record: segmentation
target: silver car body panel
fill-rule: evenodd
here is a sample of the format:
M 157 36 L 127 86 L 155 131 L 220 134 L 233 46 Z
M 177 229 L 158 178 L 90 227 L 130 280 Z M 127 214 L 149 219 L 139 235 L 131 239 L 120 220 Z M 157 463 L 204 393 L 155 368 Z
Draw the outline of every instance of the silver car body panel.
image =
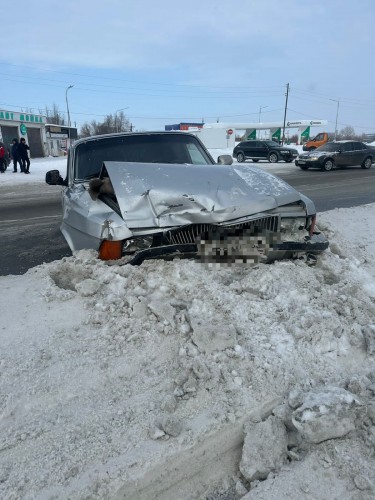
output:
M 280 179 L 258 168 L 245 166 L 208 165 L 153 164 L 122 162 L 105 162 L 105 167 L 112 183 L 122 216 L 128 228 L 132 230 L 159 228 L 167 228 L 195 223 L 220 224 L 236 220 L 246 220 L 257 214 L 265 215 L 265 211 L 275 213 L 279 206 L 295 203 L 302 200 L 300 193 Z
M 91 196 L 87 183 L 77 183 L 65 188 L 63 195 L 63 220 L 61 229 L 72 251 L 86 248 L 99 249 L 101 243 L 104 239 L 115 240 L 124 240 L 137 235 L 150 234 L 169 228 L 197 223 L 227 225 L 279 213 L 284 217 L 303 217 L 315 212 L 313 203 L 282 180 L 258 168 L 249 166 L 157 164 L 122 162 L 106 162 L 104 166 L 112 183 L 120 210 L 121 216 L 101 200 Z M 300 201 L 304 202 L 300 205 L 293 205 Z
M 96 200 L 92 198 L 89 192 L 88 187 L 83 184 L 78 184 L 63 189 L 63 221 L 61 226 L 61 230 L 72 251 L 84 249 L 88 248 L 98 250 L 103 239 L 116 240 L 125 239 L 131 237 L 133 233 L 129 230 L 121 217 L 117 214 L 107 205 L 98 199 Z

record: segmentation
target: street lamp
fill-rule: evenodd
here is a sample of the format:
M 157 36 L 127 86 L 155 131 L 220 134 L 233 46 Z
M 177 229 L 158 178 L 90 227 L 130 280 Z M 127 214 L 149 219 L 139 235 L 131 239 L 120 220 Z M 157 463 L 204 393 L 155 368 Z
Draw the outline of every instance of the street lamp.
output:
M 259 122 L 260 124 L 261 114 L 262 109 L 264 109 L 268 107 L 269 106 L 262 106 L 264 107 L 260 106 L 259 111 Z
M 121 108 L 115 111 L 115 124 L 116 132 L 119 132 L 118 128 L 117 113 L 124 110 L 129 109 L 129 106 L 126 107 L 122 108 Z
M 70 115 L 68 102 L 68 98 L 67 93 L 68 95 L 68 90 L 74 87 L 74 85 L 71 85 L 66 88 L 66 103 L 67 107 L 68 121 L 68 127 L 70 127 Z
M 67 148 L 67 153 L 68 153 L 70 146 L 70 127 L 71 123 L 70 122 L 70 115 L 68 102 L 68 98 L 67 93 L 68 95 L 68 90 L 74 87 L 74 85 L 71 85 L 66 88 L 66 100 L 68 119 L 68 135 Z
M 337 103 L 336 119 L 335 124 L 335 136 L 334 138 L 336 142 L 337 136 L 337 124 L 338 120 L 339 104 L 340 103 L 339 99 L 329 99 L 329 100 Z

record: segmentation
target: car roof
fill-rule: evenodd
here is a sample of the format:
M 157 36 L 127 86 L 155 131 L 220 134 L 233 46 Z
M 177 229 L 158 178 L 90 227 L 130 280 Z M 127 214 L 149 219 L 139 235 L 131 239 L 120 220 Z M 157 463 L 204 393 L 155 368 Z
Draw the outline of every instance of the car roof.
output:
M 182 134 L 191 136 L 197 139 L 196 135 L 194 134 L 183 131 L 147 131 L 143 132 L 123 132 L 107 134 L 98 135 L 90 136 L 79 139 L 74 142 L 73 147 L 75 147 L 80 144 L 88 141 L 101 139 L 104 138 L 116 137 L 129 136 L 134 136 L 157 135 L 171 135 Z

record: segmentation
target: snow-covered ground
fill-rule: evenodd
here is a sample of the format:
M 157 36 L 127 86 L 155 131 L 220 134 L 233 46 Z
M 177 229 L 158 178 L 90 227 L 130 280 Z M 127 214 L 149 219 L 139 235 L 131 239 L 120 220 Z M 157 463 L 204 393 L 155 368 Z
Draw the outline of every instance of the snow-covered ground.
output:
M 60 171 L 64 177 L 66 170 L 67 157 L 54 158 L 50 157 L 45 158 L 31 159 L 30 172 L 28 176 L 20 172 L 18 167 L 18 173 L 13 173 L 13 163 L 10 164 L 5 172 L 0 174 L 0 186 L 7 185 L 11 185 L 15 186 L 25 184 L 38 183 L 45 182 L 45 175 L 47 171 L 55 169 L 60 170 Z
M 243 266 L 212 269 L 191 261 L 149 261 L 137 267 L 100 262 L 92 251 L 81 251 L 70 257 L 31 269 L 25 275 L 0 277 L 2 304 L 0 328 L 0 498 L 13 499 L 201 499 L 374 499 L 375 490 L 375 357 L 375 204 L 349 209 L 339 209 L 319 215 L 319 224 L 332 243 L 313 268 L 302 261 L 282 261 L 271 265 Z M 42 182 L 46 170 L 57 168 L 64 172 L 64 159 L 34 161 L 34 179 Z M 0 178 L 14 182 L 31 182 L 32 176 L 5 172 Z

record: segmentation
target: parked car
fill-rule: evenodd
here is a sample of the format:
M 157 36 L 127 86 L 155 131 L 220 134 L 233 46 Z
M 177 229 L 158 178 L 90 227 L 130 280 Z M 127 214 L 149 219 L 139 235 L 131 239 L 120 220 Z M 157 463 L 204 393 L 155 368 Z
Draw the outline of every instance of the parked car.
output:
M 325 171 L 329 171 L 336 167 L 340 168 L 359 165 L 364 169 L 369 169 L 375 161 L 375 148 L 358 141 L 346 140 L 348 141 L 337 141 L 329 142 L 322 146 L 311 152 L 300 154 L 294 163 L 304 170 L 311 168 L 319 168 Z
M 265 260 L 319 253 L 328 247 L 328 241 L 316 228 L 316 211 L 313 202 L 280 179 L 258 168 L 234 165 L 230 155 L 219 156 L 217 165 L 199 139 L 192 134 L 171 132 L 150 132 L 146 133 L 125 133 L 91 137 L 76 141 L 69 151 L 66 178 L 62 178 L 58 170 L 47 171 L 46 181 L 49 185 L 63 185 L 63 219 L 61 229 L 72 251 L 83 249 L 96 249 L 100 258 L 108 260 L 125 257 L 129 263 L 137 264 L 148 258 L 179 256 L 196 256 L 216 262 L 246 260 L 248 254 L 260 253 Z
M 237 161 L 241 163 L 246 161 L 246 159 L 252 159 L 253 162 L 257 162 L 260 160 L 267 160 L 272 163 L 276 163 L 280 160 L 283 160 L 289 163 L 293 161 L 298 155 L 298 151 L 289 147 L 285 147 L 272 140 L 267 140 L 263 141 L 257 140 L 242 141 L 233 149 L 233 157 L 237 159 Z

